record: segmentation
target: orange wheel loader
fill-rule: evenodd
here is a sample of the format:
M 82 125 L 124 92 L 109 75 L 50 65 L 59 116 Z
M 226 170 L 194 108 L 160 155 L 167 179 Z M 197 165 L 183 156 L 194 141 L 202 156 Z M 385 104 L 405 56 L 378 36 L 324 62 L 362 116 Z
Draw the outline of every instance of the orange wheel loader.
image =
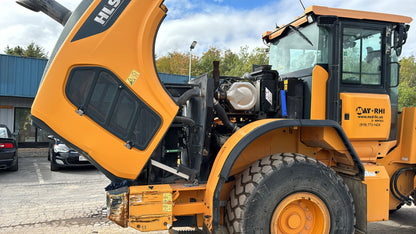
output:
M 19 4 L 36 11 L 43 11 L 62 24 L 64 28 L 48 63 L 31 111 L 33 123 L 61 139 L 68 145 L 80 152 L 113 182 L 106 188 L 108 218 L 123 227 L 131 227 L 141 231 L 168 230 L 172 233 L 181 233 L 180 227 L 188 227 L 188 233 L 343 233 L 366 232 L 367 222 L 389 220 L 389 212 L 415 201 L 416 144 L 416 108 L 405 108 L 398 113 L 399 55 L 406 40 L 411 18 L 405 16 L 314 6 L 308 8 L 292 22 L 264 33 L 261 37 L 269 47 L 269 65 L 253 66 L 253 71 L 243 77 L 221 76 L 215 62 L 212 74 L 203 75 L 184 84 L 163 84 L 157 76 L 154 59 L 154 41 L 159 26 L 168 11 L 161 0 L 83 0 L 72 13 L 52 0 L 18 0 Z

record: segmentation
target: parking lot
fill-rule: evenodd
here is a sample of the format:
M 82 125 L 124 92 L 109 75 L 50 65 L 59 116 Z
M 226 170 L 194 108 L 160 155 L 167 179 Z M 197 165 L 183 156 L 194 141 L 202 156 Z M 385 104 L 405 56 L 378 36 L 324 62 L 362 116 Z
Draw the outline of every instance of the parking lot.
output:
M 57 172 L 50 172 L 50 164 L 46 156 L 47 150 L 36 150 L 36 155 L 19 152 L 19 170 L 16 172 L 0 171 L 0 232 L 5 233 L 129 233 L 135 231 L 131 229 L 126 229 L 119 227 L 106 219 L 105 214 L 105 194 L 104 187 L 109 184 L 109 180 L 95 168 L 90 167 L 71 169 L 63 169 Z
M 19 153 L 19 172 L 0 171 L 0 233 L 137 233 L 133 228 L 126 229 L 119 227 L 106 219 L 105 214 L 105 193 L 104 188 L 110 182 L 106 177 L 93 167 L 89 167 L 73 169 L 64 169 L 57 172 L 51 172 L 46 150 L 28 150 L 22 149 Z M 369 233 L 416 233 L 416 207 L 407 206 L 392 214 L 389 221 L 369 223 L 368 229 Z M 167 233 L 165 232 L 152 232 L 156 233 Z

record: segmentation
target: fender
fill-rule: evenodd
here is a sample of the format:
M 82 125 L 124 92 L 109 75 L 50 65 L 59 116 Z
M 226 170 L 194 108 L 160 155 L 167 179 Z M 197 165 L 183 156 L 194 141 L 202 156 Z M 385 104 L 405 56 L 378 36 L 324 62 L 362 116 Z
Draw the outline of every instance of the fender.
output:
M 334 129 L 344 144 L 358 170 L 357 176 L 363 180 L 364 180 L 364 168 L 358 156 L 342 128 L 337 122 L 330 120 L 299 120 L 277 119 L 267 119 L 254 122 L 245 126 L 231 136 L 223 146 L 218 154 L 206 186 L 205 199 L 206 203 L 205 207 L 204 222 L 205 228 L 210 231 L 216 231 L 220 223 L 220 195 L 224 184 L 227 180 L 234 165 L 240 154 L 256 139 L 265 134 L 277 129 L 291 127 L 329 127 Z

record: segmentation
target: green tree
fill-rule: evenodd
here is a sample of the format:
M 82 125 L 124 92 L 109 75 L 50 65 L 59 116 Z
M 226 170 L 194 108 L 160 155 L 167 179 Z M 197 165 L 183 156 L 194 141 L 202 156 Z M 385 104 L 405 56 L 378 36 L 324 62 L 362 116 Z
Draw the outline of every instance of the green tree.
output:
M 253 71 L 252 70 L 253 65 L 263 65 L 268 64 L 268 56 L 267 49 L 263 48 L 255 48 L 249 53 L 244 53 L 248 56 L 244 58 L 243 65 L 243 70 L 242 70 L 244 73 L 249 72 Z
M 251 72 L 252 70 L 252 65 L 261 65 L 268 64 L 268 53 L 267 49 L 263 48 L 256 48 L 250 52 L 248 46 L 239 48 L 241 49 L 237 54 L 228 49 L 223 52 L 223 51 L 215 47 L 211 47 L 208 51 L 203 54 L 197 63 L 197 67 L 193 73 L 193 75 L 198 75 L 213 71 L 212 70 L 212 65 L 213 61 L 220 61 L 220 74 L 228 76 L 236 76 L 240 77 L 244 75 L 244 73 Z
M 161 57 L 156 60 L 156 64 L 158 71 L 159 72 L 168 73 L 172 74 L 187 75 L 189 70 L 189 58 L 187 54 L 175 51 L 176 52 L 169 52 L 168 55 L 164 56 Z M 193 57 L 192 59 L 196 61 L 197 58 Z
M 228 49 L 229 50 L 225 50 L 223 56 L 222 60 L 220 62 L 220 73 L 224 75 L 231 76 L 239 76 L 241 72 L 238 71 L 238 68 L 240 63 L 240 59 L 238 55 L 238 54 L 235 53 Z
M 235 53 L 228 49 L 224 51 L 215 47 L 211 47 L 200 57 L 193 55 L 192 58 L 192 76 L 198 76 L 212 71 L 213 61 L 220 61 L 220 74 L 230 76 L 242 76 L 247 72 L 252 72 L 252 64 L 259 65 L 268 64 L 268 51 L 264 48 L 256 48 L 250 52 L 247 45 L 246 47 L 241 47 L 239 52 Z M 156 65 L 159 72 L 185 75 L 189 75 L 189 54 L 178 52 L 171 52 L 164 56 L 156 59 Z
M 6 48 L 4 52 L 9 55 L 21 56 L 24 57 L 43 58 L 47 58 L 47 54 L 45 51 L 45 49 L 38 45 L 37 45 L 33 42 L 32 42 L 25 48 L 18 46 L 12 48 L 8 46 Z
M 203 54 L 196 63 L 195 68 L 196 69 L 193 69 L 192 75 L 201 75 L 209 72 L 212 71 L 213 67 L 213 61 L 221 61 L 221 57 L 222 51 L 219 49 L 214 47 L 210 47 L 207 52 L 203 53 Z
M 402 58 L 400 61 L 400 73 L 399 96 L 399 111 L 404 107 L 416 106 L 416 61 L 414 55 L 406 58 Z
M 13 48 L 9 48 L 11 47 L 7 46 L 4 52 L 9 55 L 23 56 L 24 54 L 24 49 L 22 47 L 18 46 L 17 46 Z

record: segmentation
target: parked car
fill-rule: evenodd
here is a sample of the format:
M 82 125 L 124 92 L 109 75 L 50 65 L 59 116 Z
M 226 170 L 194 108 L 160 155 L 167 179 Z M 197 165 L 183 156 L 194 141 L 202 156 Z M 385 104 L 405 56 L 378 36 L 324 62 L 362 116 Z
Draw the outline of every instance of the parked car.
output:
M 57 138 L 55 138 L 52 134 L 47 137 L 51 140 L 49 146 L 48 155 L 48 159 L 50 162 L 50 167 L 51 171 L 57 171 L 63 167 L 75 167 L 82 166 L 91 165 L 89 161 L 83 156 L 75 150 L 70 148 Z
M 17 152 L 18 146 L 15 136 L 15 134 L 12 134 L 6 125 L 0 124 L 0 169 L 7 169 L 11 171 L 17 171 L 18 169 L 18 156 Z

